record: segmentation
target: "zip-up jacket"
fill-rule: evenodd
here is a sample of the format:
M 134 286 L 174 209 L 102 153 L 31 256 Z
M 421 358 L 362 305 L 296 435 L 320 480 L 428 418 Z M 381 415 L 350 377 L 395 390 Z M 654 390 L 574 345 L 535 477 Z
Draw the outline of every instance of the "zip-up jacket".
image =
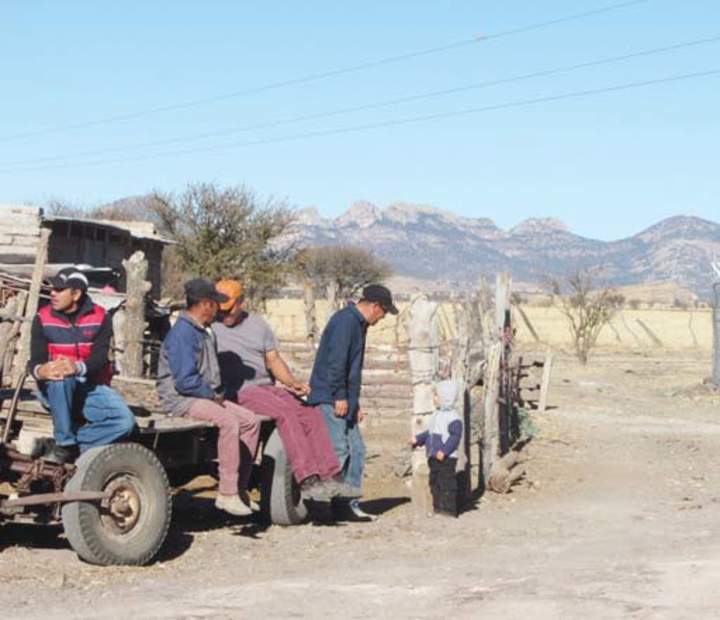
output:
M 439 451 L 442 451 L 446 458 L 456 458 L 459 445 L 462 437 L 463 423 L 455 408 L 458 395 L 458 384 L 451 380 L 445 380 L 437 383 L 436 390 L 438 401 L 438 407 L 430 418 L 427 430 L 415 436 L 415 444 L 419 446 L 425 446 L 427 459 L 436 458 Z
M 85 295 L 77 312 L 70 314 L 56 311 L 48 304 L 40 309 L 34 319 L 31 334 L 31 358 L 28 365 L 28 372 L 37 379 L 36 371 L 38 366 L 64 356 L 77 364 L 78 376 L 86 377 L 91 383 L 109 385 L 112 377 L 112 367 L 108 359 L 110 342 L 112 335 L 112 323 L 111 316 L 103 307 L 93 303 L 89 296 Z
M 211 399 L 217 394 L 222 393 L 222 389 L 215 337 L 211 329 L 202 326 L 186 313 L 182 313 L 164 340 L 161 349 L 158 367 L 157 392 L 164 410 L 170 415 L 185 415 L 190 407 L 193 399 Z
M 310 380 L 311 391 L 308 397 L 308 403 L 313 405 L 322 404 L 332 404 L 339 400 L 347 400 L 349 408 L 348 419 L 353 420 L 359 406 L 366 335 L 368 324 L 356 306 L 351 303 L 331 317 L 322 335 Z

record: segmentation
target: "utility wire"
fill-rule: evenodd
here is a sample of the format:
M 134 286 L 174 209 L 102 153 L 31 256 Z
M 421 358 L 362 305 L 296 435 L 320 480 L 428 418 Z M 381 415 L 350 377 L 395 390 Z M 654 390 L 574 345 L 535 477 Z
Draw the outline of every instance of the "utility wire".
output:
M 519 27 L 457 41 L 442 45 L 396 55 L 345 67 L 274 82 L 259 86 L 192 100 L 116 115 L 94 120 L 20 133 L 0 138 L 0 143 L 51 134 L 81 129 L 136 119 L 151 115 L 195 107 L 296 85 L 304 84 L 430 55 L 461 48 L 492 40 L 516 35 L 563 23 L 610 12 L 651 1 L 652 0 L 630 0 Z
M 1 169 L 0 174 L 14 174 L 25 172 L 136 162 L 182 155 L 230 150 L 245 147 L 303 140 L 311 138 L 345 134 L 424 122 L 506 109 L 517 108 L 562 100 L 573 99 L 655 85 L 713 76 L 720 74 L 720 68 L 698 72 L 686 73 L 648 80 L 623 83 L 600 88 L 582 90 L 485 106 L 468 108 L 454 111 L 429 114 L 388 121 L 297 134 L 289 136 L 192 148 L 129 158 L 122 158 L 76 163 L 31 167 L 20 169 Z
M 226 136 L 234 134 L 338 116 L 455 94 L 531 79 L 575 71 L 586 68 L 625 61 L 657 54 L 670 52 L 692 47 L 720 42 L 720 35 L 705 38 L 604 58 L 488 81 L 480 82 L 448 89 L 438 90 L 395 98 L 382 101 L 309 114 L 293 116 L 277 120 L 209 132 L 115 147 L 109 147 L 68 154 L 1 163 L 0 167 L 15 166 L 25 166 L 43 163 L 73 159 L 168 145 Z

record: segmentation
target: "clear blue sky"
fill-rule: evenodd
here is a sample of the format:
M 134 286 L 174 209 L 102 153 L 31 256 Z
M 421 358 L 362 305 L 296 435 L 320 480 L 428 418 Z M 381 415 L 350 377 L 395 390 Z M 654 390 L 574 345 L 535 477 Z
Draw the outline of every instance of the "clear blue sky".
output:
M 189 182 L 245 183 L 262 194 L 285 198 L 296 207 L 316 206 L 324 216 L 335 216 L 361 198 L 382 206 L 398 200 L 427 204 L 469 216 L 492 218 L 504 228 L 527 217 L 559 217 L 579 234 L 604 239 L 625 237 L 671 214 L 691 214 L 718 220 L 720 75 L 615 92 L 395 126 L 289 140 L 293 136 L 492 105 L 720 68 L 720 42 L 616 63 L 381 108 L 224 135 L 229 130 L 523 74 L 720 35 L 720 3 L 715 0 L 650 0 L 622 9 L 326 79 L 123 120 L 72 129 L 60 128 L 215 96 L 517 28 L 612 4 L 613 0 L 559 0 L 503 2 L 370 1 L 222 2 L 218 1 L 34 2 L 4 0 L 0 5 L 0 202 L 41 202 L 54 198 L 85 207 L 152 190 L 179 191 Z M 73 154 L 186 137 L 216 131 L 217 137 L 77 157 Z M 244 146 L 153 158 L 168 151 L 241 142 Z

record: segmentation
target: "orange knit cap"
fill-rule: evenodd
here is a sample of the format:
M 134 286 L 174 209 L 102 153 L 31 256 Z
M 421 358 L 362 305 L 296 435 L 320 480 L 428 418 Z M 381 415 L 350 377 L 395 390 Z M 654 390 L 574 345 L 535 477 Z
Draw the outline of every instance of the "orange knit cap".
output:
M 220 309 L 226 311 L 232 309 L 238 299 L 243 296 L 244 290 L 242 283 L 236 280 L 230 279 L 224 279 L 216 282 L 215 289 L 229 297 L 227 302 L 220 304 Z

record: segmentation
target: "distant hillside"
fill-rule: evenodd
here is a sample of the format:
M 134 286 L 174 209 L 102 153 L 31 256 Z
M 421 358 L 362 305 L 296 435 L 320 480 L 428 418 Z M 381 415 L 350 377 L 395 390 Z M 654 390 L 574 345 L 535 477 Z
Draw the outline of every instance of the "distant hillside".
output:
M 548 276 L 561 277 L 581 267 L 600 268 L 604 280 L 614 285 L 622 286 L 671 281 L 686 287 L 706 298 L 710 294 L 712 278 L 710 262 L 720 254 L 720 224 L 695 217 L 679 216 L 668 218 L 633 236 L 617 241 L 607 242 L 586 238 L 570 232 L 562 222 L 552 219 L 529 219 L 506 231 L 499 228 L 488 218 L 467 218 L 430 207 L 399 203 L 381 209 L 367 202 L 359 202 L 336 219 L 323 219 L 314 208 L 299 211 L 299 221 L 294 237 L 313 245 L 350 244 L 365 247 L 391 262 L 399 276 L 445 281 L 450 286 L 458 286 L 475 280 L 481 273 L 491 275 L 501 270 L 509 270 L 517 282 L 538 283 Z

